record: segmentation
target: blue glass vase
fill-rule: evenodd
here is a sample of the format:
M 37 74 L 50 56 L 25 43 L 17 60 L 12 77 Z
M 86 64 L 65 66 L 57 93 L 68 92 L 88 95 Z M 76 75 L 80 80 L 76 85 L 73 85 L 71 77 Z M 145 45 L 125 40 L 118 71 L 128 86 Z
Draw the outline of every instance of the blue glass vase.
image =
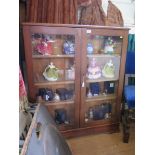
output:
M 93 45 L 90 43 L 88 43 L 87 46 L 87 54 L 93 54 Z

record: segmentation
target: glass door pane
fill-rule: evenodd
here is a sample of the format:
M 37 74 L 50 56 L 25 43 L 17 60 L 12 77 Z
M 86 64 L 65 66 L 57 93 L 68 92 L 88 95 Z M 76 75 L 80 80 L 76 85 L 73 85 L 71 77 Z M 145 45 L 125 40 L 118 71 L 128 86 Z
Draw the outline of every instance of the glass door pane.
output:
M 47 106 L 57 125 L 60 130 L 64 130 L 73 128 L 78 124 L 75 119 L 75 105 L 76 101 L 75 96 L 75 80 L 76 70 L 75 61 L 76 63 L 75 53 L 76 49 L 75 42 L 76 39 L 74 34 L 54 34 L 36 33 L 32 33 L 31 38 L 33 65 L 33 76 L 34 84 L 37 90 L 37 96 L 40 96 L 42 102 Z
M 103 55 L 101 54 L 116 55 L 121 55 L 122 49 L 122 43 L 123 37 L 121 36 L 111 36 L 97 35 L 87 34 L 87 54 L 98 54 Z
M 113 36 L 97 35 L 93 33 L 94 34 L 87 34 L 86 52 L 87 58 L 86 66 L 85 70 L 86 76 L 85 80 L 86 84 L 85 98 L 83 104 L 83 108 L 84 108 L 83 112 L 84 120 L 83 125 L 86 126 L 101 124 L 101 122 L 112 122 L 115 117 L 116 103 L 118 87 L 119 73 L 121 56 L 122 48 L 122 37 L 120 36 Z

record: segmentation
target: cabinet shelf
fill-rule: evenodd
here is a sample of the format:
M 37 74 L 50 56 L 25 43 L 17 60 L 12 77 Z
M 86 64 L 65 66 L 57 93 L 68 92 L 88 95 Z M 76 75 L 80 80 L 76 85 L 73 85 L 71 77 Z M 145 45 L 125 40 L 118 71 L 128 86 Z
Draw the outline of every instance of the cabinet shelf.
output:
M 34 85 L 37 86 L 45 86 L 46 84 L 46 86 L 50 85 L 54 85 L 61 84 L 59 85 L 64 84 L 74 84 L 74 81 L 70 80 L 65 80 L 67 81 L 60 81 L 46 82 L 35 82 Z
M 45 58 L 74 58 L 74 55 L 67 55 L 63 54 L 65 55 L 32 55 L 32 58 L 40 59 Z
M 105 100 L 112 100 L 116 99 L 116 95 L 115 94 L 111 94 L 109 95 L 101 95 L 89 98 L 86 98 L 86 102 L 100 101 Z
M 70 124 L 57 124 L 58 129 L 61 131 L 66 130 L 73 129 L 74 126 L 73 123 L 68 123 Z
M 119 79 L 117 78 L 106 78 L 102 77 L 104 78 L 94 79 L 86 79 L 86 82 L 89 83 L 101 82 L 108 81 L 117 81 Z
M 120 54 L 117 53 L 113 54 L 109 55 L 111 54 L 87 54 L 87 57 L 90 58 L 97 57 L 95 58 L 102 57 L 110 57 L 108 58 L 113 57 L 120 57 Z
M 100 26 L 89 26 L 69 25 L 58 24 L 54 25 L 25 23 L 23 26 L 23 32 L 25 51 L 28 84 L 29 98 L 30 103 L 35 103 L 40 88 L 46 88 L 56 92 L 57 89 L 64 88 L 68 90 L 73 90 L 74 95 L 71 99 L 57 102 L 51 101 L 52 102 L 41 101 L 48 109 L 51 115 L 55 118 L 55 110 L 60 108 L 66 110 L 67 114 L 67 119 L 69 120 L 69 124 L 62 124 L 57 127 L 69 137 L 75 135 L 81 135 L 85 133 L 97 133 L 102 131 L 110 131 L 118 128 L 118 121 L 120 113 L 123 88 L 123 82 L 126 55 L 127 49 L 128 33 L 129 29 L 121 27 L 120 28 Z M 89 120 L 85 122 L 86 113 L 92 106 L 99 106 L 105 103 L 106 104 L 110 104 L 113 117 L 112 117 L 107 120 Z M 102 74 L 100 78 L 96 79 L 90 79 L 85 75 L 89 73 L 89 67 L 91 67 L 91 58 L 94 58 L 102 73 L 106 64 L 110 63 L 111 61 L 115 68 L 113 78 L 106 78 L 106 74 Z M 56 81 L 48 81 L 43 74 L 46 68 L 51 62 L 58 68 L 58 77 Z M 97 96 L 87 97 L 86 94 L 93 89 L 95 93 L 99 89 L 100 94 Z M 89 47 L 88 45 L 89 41 L 92 45 L 93 49 L 93 54 L 89 54 L 87 51 Z M 52 55 L 42 55 L 39 51 L 43 53 L 49 51 Z M 75 50 L 75 53 L 68 55 L 64 51 L 70 53 Z M 111 49 L 111 40 L 115 46 Z M 108 51 L 113 51 L 113 54 L 107 54 Z M 107 92 L 107 95 L 102 94 L 101 92 Z M 74 73 L 69 69 L 74 68 Z M 49 43 L 52 39 L 55 42 Z M 93 84 L 98 82 L 98 85 Z M 83 85 L 81 86 L 82 81 Z
M 74 100 L 66 100 L 64 101 L 57 101 L 59 102 L 50 101 L 52 102 L 48 101 L 50 102 L 44 101 L 41 102 L 47 106 L 52 106 L 61 105 L 65 105 L 74 104 Z
M 37 86 L 42 86 L 46 85 L 46 86 L 50 85 L 63 84 L 74 84 L 75 82 L 75 80 L 71 80 L 63 78 L 60 77 L 57 81 L 50 81 L 46 80 L 43 76 L 37 75 L 36 75 L 34 79 L 34 85 Z

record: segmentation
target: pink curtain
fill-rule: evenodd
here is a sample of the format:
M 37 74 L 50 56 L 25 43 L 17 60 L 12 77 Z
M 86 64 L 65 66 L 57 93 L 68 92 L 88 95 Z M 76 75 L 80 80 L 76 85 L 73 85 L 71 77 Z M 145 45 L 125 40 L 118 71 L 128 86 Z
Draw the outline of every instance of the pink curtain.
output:
M 22 111 L 26 110 L 26 109 L 28 106 L 27 92 L 26 91 L 25 85 L 21 71 L 20 66 L 19 69 L 19 110 Z

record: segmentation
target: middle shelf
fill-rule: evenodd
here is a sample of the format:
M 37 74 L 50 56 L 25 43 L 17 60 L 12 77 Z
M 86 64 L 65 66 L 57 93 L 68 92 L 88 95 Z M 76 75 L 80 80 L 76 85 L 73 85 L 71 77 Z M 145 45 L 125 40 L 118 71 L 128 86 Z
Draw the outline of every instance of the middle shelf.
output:
M 47 81 L 43 80 L 45 81 L 35 82 L 34 85 L 37 86 L 45 86 L 46 85 L 47 86 L 53 84 L 51 85 L 64 84 L 74 84 L 75 81 L 71 80 L 59 81 L 53 81 L 51 82 Z
M 99 95 L 94 97 L 88 98 L 87 96 L 85 101 L 88 102 L 100 101 L 115 100 L 116 99 L 116 95 L 115 94 L 112 94 L 108 95 Z M 74 100 L 72 98 L 71 100 L 57 101 L 58 102 L 52 101 L 48 101 L 40 100 L 40 102 L 48 106 L 64 105 L 67 105 L 74 104 Z
M 52 58 L 74 58 L 74 55 L 73 54 L 65 55 L 67 54 L 63 54 L 59 55 L 32 55 L 32 58 L 38 59 L 49 58 L 49 59 Z
M 88 98 L 86 98 L 86 102 L 100 101 L 105 100 L 112 100 L 116 99 L 116 95 L 114 94 L 111 94 L 107 95 L 99 95 L 94 97 Z
M 56 102 L 52 101 L 54 102 L 50 101 L 52 102 L 43 101 L 41 102 L 47 106 L 51 106 L 52 104 L 52 106 L 61 105 L 67 105 L 74 104 L 74 100 L 65 100 L 67 101 L 62 101 Z
M 117 81 L 118 79 L 118 77 L 114 78 L 109 78 L 111 79 L 107 78 L 101 77 L 103 78 L 95 79 L 86 79 L 86 82 L 89 83 L 101 82 L 110 81 Z

